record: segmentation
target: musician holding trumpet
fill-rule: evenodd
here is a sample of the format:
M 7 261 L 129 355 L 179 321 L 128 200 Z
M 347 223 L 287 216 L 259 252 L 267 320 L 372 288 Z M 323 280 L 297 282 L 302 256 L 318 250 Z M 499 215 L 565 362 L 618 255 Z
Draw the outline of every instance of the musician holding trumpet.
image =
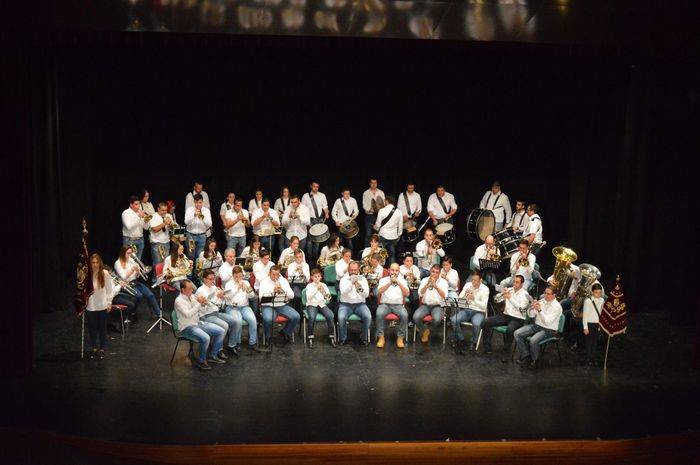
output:
M 485 319 L 481 326 L 483 331 L 484 343 L 484 350 L 486 354 L 492 354 L 492 340 L 493 328 L 499 326 L 507 326 L 507 331 L 505 337 L 503 350 L 504 354 L 502 361 L 506 364 L 510 359 L 509 355 L 514 337 L 514 332 L 524 325 L 526 313 L 530 304 L 531 299 L 524 287 L 524 277 L 520 275 L 516 275 L 513 281 L 513 288 L 507 287 L 494 296 L 494 302 L 499 303 L 503 303 L 504 307 L 503 313 L 494 315 Z
M 534 254 L 530 253 L 529 247 L 530 245 L 528 241 L 524 239 L 520 241 L 518 248 L 518 253 L 512 254 L 510 261 L 510 274 L 511 276 L 501 281 L 500 285 L 504 287 L 512 287 L 515 275 L 519 275 L 523 276 L 524 280 L 523 286 L 527 291 L 532 283 L 532 278 L 535 268 L 536 258 Z
M 198 258 L 204 248 L 207 237 L 207 231 L 212 225 L 212 219 L 210 209 L 204 206 L 204 201 L 201 194 L 196 194 L 192 196 L 194 202 L 193 206 L 186 209 L 184 222 L 186 226 L 188 246 L 188 258 L 193 261 Z
M 153 215 L 149 224 L 150 228 L 150 236 L 152 265 L 154 266 L 164 261 L 170 251 L 170 240 L 169 229 L 173 223 L 171 216 L 167 214 L 167 204 L 161 201 L 158 205 L 157 213 Z
M 269 199 L 265 198 L 262 201 L 262 206 L 253 212 L 251 220 L 254 234 L 259 235 L 262 244 L 271 254 L 274 249 L 275 242 L 275 238 L 281 225 L 278 214 L 274 209 L 270 208 L 270 203 Z
M 473 271 L 470 276 L 470 281 L 465 285 L 458 298 L 466 300 L 466 308 L 460 308 L 458 312 L 452 317 L 452 325 L 456 352 L 461 355 L 465 353 L 464 338 L 461 327 L 461 322 L 470 322 L 472 326 L 472 332 L 471 343 L 469 347 L 469 351 L 475 351 L 481 329 L 481 325 L 486 316 L 488 299 L 490 293 L 489 289 L 482 281 L 481 274 L 477 271 Z
M 246 239 L 246 230 L 250 225 L 250 216 L 248 211 L 243 208 L 243 199 L 237 198 L 234 202 L 233 207 L 225 212 L 223 219 L 227 242 L 227 249 L 234 249 L 237 256 L 240 256 L 245 247 Z
M 496 274 L 494 270 L 481 270 L 480 260 L 486 260 L 500 263 L 501 257 L 499 248 L 495 244 L 495 239 L 493 235 L 488 235 L 485 239 L 483 244 L 479 245 L 476 249 L 473 256 L 472 263 L 474 269 L 482 271 L 482 274 L 486 283 L 490 285 L 496 285 Z
M 431 328 L 438 329 L 442 323 L 444 314 L 445 300 L 448 294 L 448 282 L 441 277 L 441 266 L 436 264 L 431 267 L 429 276 L 422 279 L 418 291 L 421 304 L 413 315 L 413 321 L 417 328 L 421 330 L 421 343 L 428 343 L 430 336 L 430 328 L 422 322 L 427 315 L 432 315 Z
M 440 264 L 441 258 L 445 256 L 445 252 L 439 239 L 436 239 L 434 231 L 432 228 L 426 228 L 424 232 L 424 239 L 417 243 L 415 252 L 418 259 L 418 265 L 421 271 L 421 279 L 429 276 L 432 265 L 436 264 Z
M 298 242 L 297 246 L 303 250 L 306 248 L 307 240 L 308 228 L 311 224 L 311 216 L 310 211 L 307 206 L 302 203 L 297 195 L 292 195 L 289 204 L 285 210 L 281 222 L 286 229 L 284 240 L 286 248 L 295 237 Z M 280 254 L 284 255 L 285 251 Z
M 148 222 L 151 218 L 142 210 L 139 198 L 136 196 L 131 196 L 129 200 L 129 208 L 125 209 L 121 214 L 122 226 L 122 244 L 125 246 L 129 245 L 136 248 L 136 255 L 141 258 L 145 242 L 143 237 L 144 233 L 144 229 L 148 229 Z
M 307 342 L 309 347 L 313 349 L 314 331 L 317 314 L 320 312 L 324 317 L 326 322 L 329 338 L 329 343 L 332 347 L 336 347 L 334 317 L 333 312 L 329 309 L 328 305 L 332 297 L 326 284 L 322 282 L 322 272 L 317 268 L 313 268 L 310 273 L 311 280 L 306 286 L 305 291 L 306 295 L 307 329 Z
M 530 316 L 534 316 L 534 323 L 529 324 L 522 327 L 514 332 L 514 337 L 520 355 L 517 362 L 522 365 L 527 364 L 529 368 L 536 369 L 540 353 L 540 341 L 548 337 L 554 336 L 558 330 L 560 317 L 562 314 L 562 309 L 555 296 L 555 290 L 550 286 L 546 286 L 544 293 L 544 298 L 533 303 L 530 312 Z
M 225 313 L 232 316 L 237 315 L 240 320 L 247 323 L 249 335 L 247 348 L 248 347 L 250 351 L 258 353 L 263 351 L 257 348 L 257 322 L 255 314 L 250 305 L 250 301 L 255 295 L 253 288 L 244 278 L 243 269 L 239 266 L 232 267 L 232 276 L 227 282 L 224 289 L 224 297 L 226 305 L 225 309 Z M 233 345 L 237 350 L 241 347 L 243 325 L 241 324 L 233 335 Z
M 347 273 L 340 279 L 339 288 L 339 306 L 338 311 L 339 343 L 342 345 L 346 344 L 347 336 L 347 320 L 350 315 L 355 314 L 362 319 L 362 324 L 361 343 L 365 346 L 369 344 L 368 334 L 371 321 L 371 314 L 369 309 L 366 304 L 366 300 L 369 295 L 369 286 L 365 277 L 360 274 L 360 263 L 356 261 L 352 261 L 348 266 Z
M 274 300 L 270 303 L 264 304 L 262 308 L 263 326 L 267 346 L 271 345 L 272 329 L 276 315 L 279 314 L 288 319 L 284 327 L 280 332 L 284 344 L 289 343 L 296 327 L 299 323 L 300 319 L 300 314 L 286 303 L 294 297 L 294 292 L 291 288 L 288 281 L 280 273 L 280 268 L 277 266 L 271 266 L 268 278 L 264 279 L 260 285 L 259 291 L 260 299 L 267 297 L 277 298 L 282 297 L 283 303 Z
M 228 344 L 225 351 L 238 357 L 239 351 L 236 342 L 236 334 L 241 331 L 242 319 L 240 312 L 236 312 L 226 313 L 221 311 L 225 304 L 224 299 L 225 291 L 217 287 L 215 283 L 215 271 L 208 269 L 203 272 L 202 282 L 204 283 L 196 290 L 195 298 L 201 296 L 206 299 L 200 310 L 200 317 L 202 321 L 212 323 L 222 328 L 229 335 Z M 221 358 L 226 358 L 225 354 L 221 354 Z
M 398 263 L 391 263 L 389 270 L 389 275 L 380 279 L 377 286 L 376 291 L 378 305 L 375 320 L 377 339 L 376 347 L 381 348 L 385 346 L 384 330 L 385 324 L 385 318 L 390 312 L 399 317 L 399 321 L 396 344 L 397 348 L 405 348 L 404 341 L 407 333 L 408 321 L 408 313 L 405 306 L 405 300 L 409 295 L 410 291 L 407 282 L 401 275 Z
M 302 315 L 301 302 L 301 294 L 302 290 L 310 280 L 310 267 L 304 260 L 304 254 L 302 249 L 296 249 L 293 256 L 294 261 L 288 266 L 287 273 L 287 278 L 294 292 L 294 308 Z

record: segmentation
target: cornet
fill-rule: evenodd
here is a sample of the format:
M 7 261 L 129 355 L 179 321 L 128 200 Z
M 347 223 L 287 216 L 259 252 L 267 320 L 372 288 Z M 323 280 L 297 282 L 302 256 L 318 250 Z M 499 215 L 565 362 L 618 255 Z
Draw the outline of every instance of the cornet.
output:
M 325 289 L 324 284 L 319 282 L 316 286 L 318 291 L 322 294 L 326 302 L 330 301 L 332 297 Z
M 249 222 L 249 221 L 245 216 L 242 211 L 239 211 L 238 214 L 238 218 L 243 224 L 247 226 Z
M 442 241 L 439 239 L 437 238 L 433 240 L 430 247 L 435 250 L 441 249 L 443 244 L 442 245 Z
M 519 266 L 523 267 L 527 267 L 530 265 L 529 260 L 527 255 L 525 256 L 523 256 L 521 255 L 518 261 Z
M 201 210 L 197 210 L 195 213 L 195 216 L 201 220 L 205 219 L 204 218 L 204 215 L 202 211 Z

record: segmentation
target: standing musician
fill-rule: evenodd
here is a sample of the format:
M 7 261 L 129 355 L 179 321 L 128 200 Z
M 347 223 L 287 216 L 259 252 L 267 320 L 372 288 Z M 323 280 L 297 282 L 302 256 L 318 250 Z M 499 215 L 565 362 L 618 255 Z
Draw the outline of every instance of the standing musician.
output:
M 373 226 L 376 224 L 376 216 L 378 212 L 384 205 L 385 194 L 382 190 L 378 189 L 378 182 L 376 178 L 369 179 L 369 188 L 363 192 L 362 199 L 362 203 L 365 214 L 365 244 L 368 245 L 371 237 L 374 232 Z
M 196 259 L 204 248 L 206 240 L 206 232 L 212 225 L 211 211 L 204 204 L 203 197 L 199 194 L 194 194 L 194 205 L 186 209 L 185 216 L 186 233 L 188 242 L 188 257 L 192 260 Z
M 174 201 L 172 200 L 167 200 L 166 203 L 168 216 L 169 214 L 172 219 L 172 221 L 175 225 L 177 222 L 175 210 L 176 210 L 176 205 Z
M 410 221 L 416 223 L 422 212 L 422 201 L 420 195 L 415 190 L 415 185 L 412 183 L 408 183 L 404 192 L 398 195 L 397 202 L 397 206 L 403 216 L 403 224 L 404 228 L 408 227 Z M 400 241 L 400 251 L 404 253 L 406 244 Z
M 441 245 L 439 248 L 434 248 L 435 235 L 433 229 L 427 227 L 424 232 L 424 239 L 417 243 L 416 248 L 416 256 L 419 257 L 418 261 L 418 265 L 421 271 L 421 278 L 429 276 L 432 265 L 436 264 L 440 265 L 441 258 L 445 256 L 445 252 Z
M 430 336 L 430 328 L 424 324 L 423 319 L 430 314 L 432 318 L 431 327 L 436 330 L 441 326 L 444 314 L 445 299 L 448 295 L 449 289 L 449 285 L 447 281 L 441 277 L 441 270 L 440 265 L 434 263 L 431 267 L 429 276 L 422 279 L 418 291 L 421 304 L 413 315 L 413 321 L 417 328 L 421 329 L 421 343 L 428 343 Z
M 302 197 L 301 201 L 308 209 L 310 213 L 310 226 L 323 223 L 329 218 L 329 209 L 327 200 L 324 193 L 319 192 L 319 183 L 313 180 L 310 185 L 310 192 L 305 193 Z M 313 241 L 308 241 L 305 248 L 310 261 L 318 259 L 320 248 L 320 244 Z
M 209 198 L 207 192 L 203 191 L 203 184 L 198 181 L 194 182 L 193 190 L 187 194 L 185 202 L 185 209 L 186 211 L 190 208 L 194 207 L 196 202 L 195 196 L 200 195 L 203 201 L 203 206 L 207 208 L 207 209 L 211 209 Z
M 236 196 L 234 192 L 229 192 L 226 197 L 226 201 L 222 203 L 220 209 L 219 214 L 225 229 L 226 225 L 226 221 L 225 216 L 226 216 L 226 212 L 231 210 L 234 208 Z
M 274 264 L 270 259 L 270 254 L 268 250 L 262 250 L 260 253 L 260 259 L 254 263 L 253 268 L 253 274 L 255 278 L 254 288 L 256 292 L 259 291 L 260 285 L 263 281 L 269 277 L 269 273 L 272 268 Z
M 516 363 L 523 365 L 529 362 L 530 369 L 536 369 L 540 351 L 540 341 L 546 338 L 556 335 L 558 330 L 560 317 L 563 313 L 560 305 L 556 299 L 554 290 L 551 286 L 547 286 L 545 290 L 543 299 L 534 301 L 530 311 L 530 316 L 535 318 L 535 322 L 524 326 L 514 332 L 514 337 L 520 355 Z
M 233 275 L 233 269 L 236 265 L 235 264 L 236 253 L 235 249 L 227 248 L 224 252 L 224 262 L 219 268 L 217 274 L 221 282 L 221 286 L 225 288 L 226 284 L 232 279 Z
M 529 218 L 527 229 L 524 231 L 523 236 L 529 243 L 533 254 L 537 255 L 541 249 L 543 240 L 542 234 L 543 230 L 542 221 L 539 215 L 539 207 L 535 204 L 530 204 L 527 208 L 527 214 Z
M 280 193 L 280 197 L 275 200 L 273 207 L 278 214 L 282 222 L 282 227 L 286 228 L 283 217 L 285 210 L 289 207 L 291 203 L 290 192 L 288 186 L 283 186 Z M 292 234 L 290 235 L 286 235 L 280 238 L 277 245 L 277 252 L 281 253 L 284 248 L 288 246 L 288 241 L 286 238 L 296 234 Z M 283 235 L 286 231 L 283 229 Z M 298 237 L 304 237 L 303 235 Z
M 418 287 L 420 284 L 421 277 L 419 268 L 414 263 L 413 256 L 408 252 L 404 257 L 403 262 L 399 269 L 399 271 L 408 284 L 410 292 L 409 297 L 410 308 L 408 309 L 411 316 L 417 307 L 419 302 Z
M 170 251 L 170 238 L 169 229 L 173 223 L 171 218 L 167 213 L 167 207 L 166 203 L 162 202 L 158 204 L 157 214 L 153 215 L 150 222 L 150 231 L 151 253 L 153 266 L 163 262 Z
M 306 298 L 307 326 L 307 341 L 310 348 L 313 348 L 314 332 L 316 317 L 319 312 L 324 316 L 327 326 L 330 346 L 336 348 L 334 316 L 328 305 L 331 299 L 331 295 L 326 284 L 322 282 L 322 273 L 317 267 L 310 271 L 311 280 L 306 286 Z
M 337 261 L 341 259 L 344 247 L 340 245 L 340 236 L 334 233 L 331 233 L 325 245 L 321 250 L 318 262 L 320 267 L 324 267 L 327 265 L 334 265 Z
M 183 244 L 179 242 L 174 242 L 170 249 L 170 254 L 164 259 L 163 276 L 168 284 L 176 289 L 181 290 L 181 285 L 184 279 L 185 279 L 192 274 L 193 266 L 193 262 L 188 259 L 185 254 L 185 249 Z
M 453 261 L 451 257 L 445 256 L 442 261 L 442 269 L 440 275 L 441 278 L 446 280 L 448 284 L 448 297 L 453 298 L 457 298 L 460 281 L 459 275 L 456 269 L 453 268 Z
M 366 278 L 360 274 L 360 264 L 356 261 L 352 261 L 348 266 L 348 272 L 340 279 L 339 288 L 339 306 L 338 311 L 339 343 L 345 346 L 347 339 L 347 320 L 350 315 L 355 314 L 362 319 L 361 343 L 365 346 L 369 344 L 368 334 L 371 321 L 371 314 L 369 309 L 366 304 L 366 300 L 369 295 L 369 287 Z
M 457 212 L 458 207 L 452 194 L 448 193 L 442 185 L 438 185 L 435 193 L 431 194 L 428 200 L 427 207 L 428 214 L 432 220 L 434 225 L 444 222 L 452 223 L 452 218 Z
M 492 211 L 495 221 L 495 231 L 499 231 L 504 228 L 505 224 L 509 222 L 511 218 L 511 206 L 508 196 L 501 191 L 501 185 L 499 181 L 494 181 L 490 190 L 485 193 L 480 202 L 480 208 Z
M 341 193 L 341 197 L 336 200 L 331 211 L 331 215 L 338 229 L 343 224 L 351 220 L 355 220 L 359 214 L 358 204 L 354 198 L 350 196 L 350 191 L 348 187 L 344 187 Z M 343 243 L 346 248 L 353 249 L 353 238 L 348 238 L 344 236 L 342 238 Z
M 150 201 L 150 192 L 145 188 L 143 188 L 139 196 L 140 204 L 141 208 L 147 215 L 151 216 L 155 215 L 156 211 L 153 205 Z
M 225 212 L 223 222 L 227 240 L 227 248 L 235 250 L 236 255 L 240 255 L 245 247 L 246 237 L 246 229 L 250 224 L 250 216 L 248 211 L 242 208 L 243 200 L 239 198 L 234 201 L 233 207 Z
M 513 287 L 513 280 L 516 275 L 521 275 L 524 279 L 524 288 L 528 291 L 532 283 L 532 277 L 535 267 L 536 259 L 535 255 L 530 253 L 528 240 L 522 239 L 518 246 L 518 253 L 512 255 L 510 261 L 510 277 L 507 278 L 501 281 L 500 285 L 506 287 Z
M 161 309 L 154 295 L 148 286 L 138 280 L 138 277 L 143 274 L 141 268 L 132 257 L 133 249 L 130 245 L 123 245 L 120 250 L 119 256 L 114 265 L 114 270 L 118 278 L 130 286 L 134 288 L 137 305 L 142 299 L 146 299 L 155 317 L 160 317 L 161 313 Z
M 486 285 L 482 283 L 481 276 L 478 271 L 473 271 L 470 276 L 470 281 L 465 285 L 458 298 L 466 299 L 467 305 L 466 309 L 460 309 L 452 318 L 453 333 L 455 340 L 455 351 L 459 354 L 463 355 L 465 351 L 464 338 L 461 327 L 461 322 L 470 322 L 472 326 L 472 331 L 471 344 L 468 351 L 475 351 L 481 329 L 481 325 L 485 318 L 487 311 L 487 305 L 490 291 Z
M 246 322 L 248 327 L 249 336 L 247 348 L 251 351 L 257 353 L 263 352 L 263 350 L 257 348 L 257 322 L 255 314 L 250 305 L 250 300 L 256 296 L 252 287 L 243 277 L 244 273 L 240 266 L 234 266 L 232 273 L 232 278 L 228 280 L 224 288 L 225 299 L 226 305 L 225 312 L 231 315 L 238 313 L 241 320 Z M 235 347 L 240 348 L 242 339 L 242 331 L 243 325 L 241 324 L 238 331 L 234 336 L 234 343 Z
M 477 247 L 472 259 L 472 264 L 474 269 L 482 271 L 483 278 L 486 283 L 490 285 L 496 285 L 496 275 L 495 270 L 481 270 L 480 261 L 481 260 L 501 261 L 501 256 L 499 248 L 495 244 L 495 240 L 493 235 L 488 235 L 484 241 L 484 243 Z
M 504 288 L 502 292 L 494 297 L 494 301 L 500 301 L 501 299 L 504 304 L 504 312 L 489 317 L 485 319 L 481 326 L 483 331 L 484 343 L 484 350 L 486 354 L 492 354 L 492 340 L 493 328 L 499 326 L 507 326 L 503 350 L 504 354 L 502 362 L 507 363 L 510 359 L 509 355 L 514 336 L 514 332 L 524 325 L 526 313 L 530 304 L 531 299 L 524 286 L 524 278 L 520 275 L 516 275 L 513 281 L 513 287 Z
M 525 207 L 526 206 L 525 201 L 521 200 L 517 200 L 516 203 L 515 211 L 512 216 L 509 225 L 511 227 L 521 236 L 528 227 L 529 223 L 529 217 L 527 214 Z
M 364 260 L 368 257 L 372 255 L 379 254 L 381 249 L 380 244 L 380 238 L 376 233 L 371 235 L 369 243 L 370 245 L 364 249 L 361 255 L 361 259 Z M 387 260 L 380 260 L 380 264 L 383 266 Z
M 295 260 L 295 254 L 297 250 L 301 250 L 303 262 L 307 260 L 303 250 L 301 246 L 301 242 L 297 236 L 292 236 L 289 243 L 289 247 L 283 250 L 278 260 L 278 264 L 283 271 L 287 269 L 290 264 Z
M 302 290 L 310 280 L 310 272 L 309 265 L 304 260 L 304 255 L 302 249 L 296 249 L 293 255 L 294 261 L 289 266 L 287 270 L 287 278 L 294 292 L 294 301 L 293 306 L 302 316 L 301 299 L 301 292 Z
M 345 249 L 342 253 L 341 259 L 336 262 L 335 265 L 336 276 L 336 280 L 339 281 L 344 277 L 348 270 L 349 266 L 352 260 L 351 256 L 352 252 L 350 249 Z
M 252 216 L 256 210 L 262 208 L 263 198 L 263 192 L 261 188 L 257 188 L 254 193 L 254 198 L 249 201 L 248 210 Z
M 205 247 L 198 257 L 197 264 L 198 275 L 202 275 L 204 271 L 209 269 L 217 273 L 220 267 L 223 263 L 223 259 L 221 255 L 217 250 L 217 241 L 213 238 L 209 238 L 206 242 Z
M 200 308 L 200 320 L 215 324 L 223 329 L 229 335 L 228 344 L 225 351 L 238 357 L 239 353 L 235 343 L 235 334 L 239 332 L 242 324 L 242 318 L 240 313 L 224 313 L 221 310 L 224 305 L 224 291 L 215 285 L 215 273 L 211 270 L 206 270 L 203 274 L 202 285 L 197 289 L 195 297 L 203 296 L 206 300 Z M 225 354 L 219 354 L 220 358 L 226 359 Z
M 265 198 L 262 201 L 262 207 L 253 212 L 251 220 L 254 234 L 260 236 L 262 244 L 271 254 L 274 249 L 275 237 L 273 233 L 273 228 L 279 228 L 281 224 L 278 214 L 275 210 L 270 208 L 270 204 L 269 199 Z M 267 235 L 262 235 L 263 233 Z
M 224 337 L 226 332 L 218 325 L 200 320 L 199 313 L 206 301 L 204 296 L 194 297 L 194 285 L 190 280 L 185 280 L 181 288 L 180 294 L 175 301 L 175 309 L 177 313 L 179 330 L 183 336 L 197 340 L 199 344 L 199 353 L 195 365 L 202 370 L 211 370 L 207 360 L 217 363 L 225 363 L 225 359 L 218 356 L 222 351 Z M 210 347 L 212 356 L 207 357 Z
M 595 353 L 599 336 L 599 321 L 600 313 L 604 304 L 603 291 L 603 287 L 597 283 L 592 285 L 591 292 L 591 296 L 584 301 L 583 308 L 582 322 L 583 328 L 583 333 L 585 340 L 585 358 L 584 362 L 589 365 L 596 365 Z
M 300 320 L 300 316 L 293 308 L 286 304 L 280 306 L 272 307 L 277 304 L 273 303 L 264 304 L 262 310 L 263 324 L 263 328 L 266 339 L 266 346 L 270 347 L 274 321 L 277 314 L 284 316 L 287 320 L 286 324 L 280 332 L 284 344 L 289 343 L 296 327 Z M 280 275 L 280 270 L 278 266 L 273 266 L 269 272 L 269 277 L 263 280 L 260 286 L 259 294 L 261 299 L 264 297 L 270 297 L 276 295 L 285 295 L 287 300 L 294 298 L 294 293 L 286 279 Z
M 397 333 L 397 340 L 396 344 L 397 348 L 405 348 L 404 341 L 407 333 L 408 321 L 408 313 L 405 306 L 405 300 L 409 295 L 410 291 L 407 283 L 400 273 L 400 268 L 398 263 L 391 263 L 389 270 L 389 275 L 380 279 L 376 291 L 378 304 L 375 321 L 377 337 L 376 347 L 383 348 L 385 344 L 384 332 L 385 322 L 385 318 L 389 313 L 393 313 L 399 317 L 399 323 Z
M 108 315 L 111 308 L 111 304 L 113 291 L 113 282 L 110 273 L 104 269 L 104 265 L 100 254 L 92 254 L 89 259 L 90 267 L 90 279 L 92 280 L 93 292 L 89 295 L 86 307 L 86 316 L 88 328 L 90 351 L 89 358 L 99 357 L 99 359 L 104 359 L 107 339 L 106 332 Z
M 396 245 L 402 233 L 403 227 L 403 216 L 400 210 L 395 205 L 395 199 L 390 195 L 385 198 L 386 205 L 378 211 L 375 227 L 377 230 L 383 248 L 387 250 L 389 263 L 393 263 L 395 259 L 396 249 Z
M 298 195 L 292 195 L 290 202 L 283 214 L 281 222 L 286 229 L 285 233 L 284 242 L 285 247 L 289 247 L 289 242 L 295 237 L 298 239 L 300 248 L 305 249 L 307 244 L 307 234 L 308 228 L 311 224 L 311 213 L 307 206 L 301 203 Z M 281 255 L 283 253 L 280 249 Z
M 129 208 L 125 209 L 121 214 L 122 226 L 122 244 L 131 246 L 136 248 L 136 255 L 141 258 L 145 242 L 143 237 L 144 231 L 148 225 L 147 221 L 148 215 L 141 209 L 139 197 L 131 196 L 129 200 Z

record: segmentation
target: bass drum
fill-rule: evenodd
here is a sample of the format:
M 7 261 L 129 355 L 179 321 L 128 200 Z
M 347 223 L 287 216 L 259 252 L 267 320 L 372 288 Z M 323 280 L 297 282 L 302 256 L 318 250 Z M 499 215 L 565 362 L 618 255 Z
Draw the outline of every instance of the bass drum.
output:
M 404 223 L 404 227 L 402 237 L 403 241 L 410 243 L 415 242 L 418 238 L 419 233 L 416 227 L 416 222 L 413 220 L 408 220 Z
M 508 258 L 518 251 L 518 246 L 521 239 L 521 235 L 510 226 L 495 233 L 494 235 L 503 258 Z
M 321 223 L 313 225 L 309 229 L 309 235 L 312 242 L 317 243 L 322 243 L 326 241 L 330 236 L 329 228 L 325 223 Z
M 359 226 L 355 220 L 349 220 L 339 226 L 339 231 L 344 237 L 349 239 L 355 237 L 359 232 Z
M 441 223 L 436 226 L 435 229 L 437 237 L 442 241 L 443 245 L 447 245 L 451 244 L 455 241 L 456 237 L 455 238 L 454 228 L 453 224 L 444 222 L 446 223 Z
M 495 218 L 491 210 L 481 209 L 473 209 L 467 218 L 467 235 L 470 239 L 483 242 L 487 236 L 493 234 L 495 229 Z

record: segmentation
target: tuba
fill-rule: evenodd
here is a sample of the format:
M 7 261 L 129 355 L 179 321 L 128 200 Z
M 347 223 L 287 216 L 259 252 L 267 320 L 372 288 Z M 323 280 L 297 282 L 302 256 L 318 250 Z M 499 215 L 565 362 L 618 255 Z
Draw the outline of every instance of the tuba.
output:
M 580 266 L 581 278 L 575 291 L 572 304 L 571 310 L 573 318 L 582 318 L 582 310 L 585 299 L 591 297 L 591 287 L 602 275 L 599 269 L 593 265 L 589 264 L 581 264 Z
M 569 266 L 578 258 L 576 253 L 572 249 L 561 246 L 557 246 L 552 250 L 552 254 L 556 257 L 556 261 L 553 273 L 553 279 L 555 282 L 554 289 L 557 300 L 561 300 L 566 297 L 568 288 L 567 285 L 570 281 L 569 274 Z

